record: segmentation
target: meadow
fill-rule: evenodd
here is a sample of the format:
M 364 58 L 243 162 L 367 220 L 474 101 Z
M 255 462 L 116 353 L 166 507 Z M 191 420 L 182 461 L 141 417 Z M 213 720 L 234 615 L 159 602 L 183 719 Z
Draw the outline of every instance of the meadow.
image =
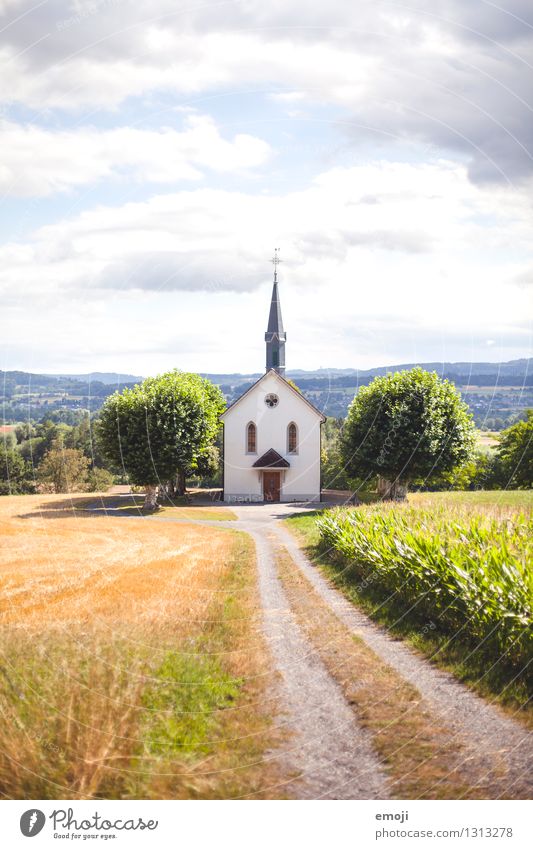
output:
M 238 532 L 189 524 L 97 516 L 75 509 L 77 498 L 42 496 L 4 497 L 0 502 L 0 713 L 0 794 L 5 798 L 219 798 L 269 795 L 269 787 L 276 784 L 275 770 L 261 756 L 273 743 L 270 715 L 276 708 L 267 698 L 271 663 L 258 629 L 259 610 L 253 549 L 249 538 Z
M 402 637 L 431 658 L 483 692 L 529 715 L 532 689 L 531 664 L 533 657 L 533 529 L 531 492 L 518 492 L 424 493 L 411 495 L 407 504 L 374 504 L 353 508 L 342 508 L 290 519 L 289 524 L 305 543 L 309 554 L 347 596 L 397 636 Z

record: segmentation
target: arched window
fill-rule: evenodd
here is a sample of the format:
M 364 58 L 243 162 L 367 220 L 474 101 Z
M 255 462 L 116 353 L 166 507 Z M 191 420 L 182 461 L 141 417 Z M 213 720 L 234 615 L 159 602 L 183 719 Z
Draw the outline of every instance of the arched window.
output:
M 288 425 L 288 454 L 294 454 L 298 453 L 298 432 L 297 425 L 293 422 Z
M 250 422 L 247 426 L 246 440 L 247 442 L 247 453 L 251 453 L 255 454 L 257 451 L 257 428 L 254 422 Z

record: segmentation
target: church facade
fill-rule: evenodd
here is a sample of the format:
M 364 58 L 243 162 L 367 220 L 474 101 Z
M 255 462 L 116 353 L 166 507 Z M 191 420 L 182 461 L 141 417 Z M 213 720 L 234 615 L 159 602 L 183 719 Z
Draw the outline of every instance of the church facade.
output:
M 277 277 L 276 258 L 273 290 L 267 331 L 265 335 L 266 349 L 266 372 L 256 383 L 225 411 L 221 417 L 224 429 L 223 467 L 224 471 L 223 496 L 225 502 L 319 502 L 321 497 L 321 426 L 326 417 L 285 379 L 285 354 L 286 334 L 283 327 Z

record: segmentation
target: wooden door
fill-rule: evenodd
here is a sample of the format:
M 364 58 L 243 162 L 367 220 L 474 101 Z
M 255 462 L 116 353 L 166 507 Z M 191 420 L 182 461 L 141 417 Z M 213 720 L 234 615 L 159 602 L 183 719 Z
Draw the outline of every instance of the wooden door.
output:
M 263 474 L 263 496 L 265 501 L 272 502 L 280 502 L 280 491 L 281 487 L 280 478 L 280 472 L 264 471 Z

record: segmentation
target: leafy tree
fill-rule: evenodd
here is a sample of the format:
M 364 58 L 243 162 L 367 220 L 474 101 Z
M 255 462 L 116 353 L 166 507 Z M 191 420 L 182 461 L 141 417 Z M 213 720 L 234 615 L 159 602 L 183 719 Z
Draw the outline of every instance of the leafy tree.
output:
M 25 441 L 30 439 L 36 435 L 35 430 L 32 423 L 26 422 L 16 427 L 15 432 L 16 437 L 19 444 Z
M 0 442 L 0 494 L 17 494 L 33 491 L 33 484 L 30 474 L 30 470 L 24 460 L 16 449 L 8 447 L 4 444 Z
M 497 464 L 495 454 L 491 451 L 477 450 L 466 462 L 450 470 L 440 472 L 439 474 L 423 478 L 419 481 L 413 481 L 414 485 L 421 490 L 438 491 L 459 491 L 500 488 L 496 472 Z
M 220 469 L 221 458 L 219 446 L 211 444 L 197 456 L 196 461 L 193 465 L 191 472 L 201 479 L 212 479 L 216 477 Z
M 352 477 L 372 472 L 379 475 L 381 486 L 377 488 L 383 496 L 393 498 L 403 497 L 411 480 L 452 469 L 469 459 L 475 444 L 475 430 L 471 414 L 452 383 L 418 367 L 413 369 L 375 378 L 368 386 L 361 387 L 350 407 L 343 432 L 342 451 L 345 467 Z
M 322 485 L 325 489 L 346 490 L 352 488 L 352 481 L 345 467 L 342 451 L 342 436 L 343 420 L 328 417 L 322 429 L 321 465 L 322 473 Z
M 18 447 L 19 452 L 24 461 L 34 468 L 36 468 L 41 462 L 48 447 L 43 437 L 32 437 L 22 442 Z
M 198 375 L 174 370 L 109 396 L 103 405 L 97 427 L 99 445 L 104 455 L 115 468 L 124 470 L 133 484 L 146 487 L 145 509 L 154 509 L 157 505 L 158 486 L 180 477 L 179 490 L 183 488 L 183 477 L 198 461 L 215 439 L 220 426 L 219 417 L 225 406 L 225 400 L 219 388 Z
M 91 467 L 103 467 L 105 463 L 93 434 L 90 417 L 87 412 L 80 420 L 63 435 L 65 447 L 80 449 L 90 461 Z
M 105 469 L 98 467 L 94 467 L 88 472 L 87 479 L 87 490 L 93 492 L 105 492 L 114 483 L 114 478 L 112 474 Z
M 533 409 L 528 409 L 527 414 L 527 420 L 518 422 L 502 432 L 497 451 L 497 457 L 499 465 L 499 472 L 501 484 L 507 487 L 528 488 L 533 486 Z
M 56 493 L 63 493 L 77 491 L 85 488 L 87 481 L 87 476 L 89 461 L 79 449 L 64 448 L 61 441 L 57 439 L 46 453 L 38 469 L 38 477 L 44 483 L 50 484 Z

